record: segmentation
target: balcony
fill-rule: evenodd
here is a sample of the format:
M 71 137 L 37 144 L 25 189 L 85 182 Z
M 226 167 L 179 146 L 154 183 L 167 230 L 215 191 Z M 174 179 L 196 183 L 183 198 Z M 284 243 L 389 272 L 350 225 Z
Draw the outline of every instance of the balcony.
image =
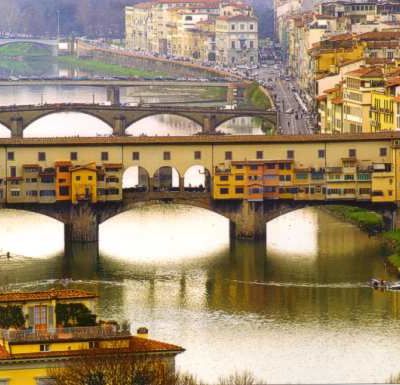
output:
M 107 324 L 103 326 L 77 327 L 65 328 L 49 328 L 45 330 L 34 330 L 30 329 L 20 330 L 10 330 L 0 329 L 0 338 L 10 342 L 27 342 L 65 340 L 82 340 L 95 338 L 104 339 L 116 337 L 125 337 L 130 336 L 130 330 L 121 330 L 115 325 L 109 325 Z

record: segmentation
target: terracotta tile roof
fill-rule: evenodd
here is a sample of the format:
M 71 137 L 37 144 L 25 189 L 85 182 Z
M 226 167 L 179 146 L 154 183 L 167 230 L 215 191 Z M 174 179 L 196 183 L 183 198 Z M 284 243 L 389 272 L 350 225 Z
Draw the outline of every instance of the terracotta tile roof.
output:
M 29 353 L 9 354 L 0 344 L 0 366 L 2 361 L 7 360 L 7 361 L 12 360 L 25 359 L 23 360 L 32 359 L 36 359 L 60 357 L 70 357 L 83 356 L 87 354 L 101 355 L 106 354 L 116 354 L 116 352 L 126 354 L 133 354 L 137 353 L 141 354 L 150 353 L 163 353 L 178 354 L 186 351 L 182 347 L 175 345 L 146 338 L 131 336 L 129 339 L 129 347 L 123 348 L 104 348 L 80 350 L 52 351 L 46 352 Z M 123 338 L 118 338 L 117 341 L 123 340 Z
M 72 165 L 72 162 L 70 161 L 56 161 L 55 164 L 55 166 L 64 165 Z
M 135 8 L 144 9 L 148 9 L 150 8 L 155 4 L 151 2 L 141 2 L 143 3 L 138 3 L 133 6 Z
M 36 164 L 23 164 L 22 167 L 25 168 L 40 168 L 40 165 Z
M 327 95 L 325 94 L 323 94 L 316 97 L 317 102 L 318 101 L 322 101 L 327 99 Z
M 372 78 L 381 77 L 383 76 L 383 72 L 381 67 L 361 67 L 357 69 L 346 73 L 346 75 L 350 75 L 362 78 Z
M 333 104 L 339 104 L 343 103 L 343 99 L 339 97 L 332 99 L 331 102 Z
M 66 299 L 75 299 L 96 298 L 97 296 L 96 294 L 80 290 L 72 289 L 59 290 L 55 289 L 52 289 L 47 291 L 31 292 L 18 292 L 0 293 L 0 303 L 15 302 L 23 302 L 41 300 L 48 300 L 57 299 L 61 300 Z
M 386 40 L 396 40 L 400 39 L 400 32 L 398 31 L 372 31 L 370 32 L 366 32 L 358 35 L 358 39 L 365 41 L 371 41 L 375 40 L 379 41 Z
M 223 16 L 217 17 L 218 20 L 237 21 L 256 21 L 258 20 L 256 17 L 244 15 L 237 15 L 235 16 Z
M 72 172 L 75 171 L 84 170 L 97 171 L 96 166 L 92 165 L 80 165 L 78 166 L 73 167 L 69 170 Z
M 388 79 L 386 84 L 387 84 L 388 87 L 400 85 L 400 77 L 394 77 L 389 79 Z

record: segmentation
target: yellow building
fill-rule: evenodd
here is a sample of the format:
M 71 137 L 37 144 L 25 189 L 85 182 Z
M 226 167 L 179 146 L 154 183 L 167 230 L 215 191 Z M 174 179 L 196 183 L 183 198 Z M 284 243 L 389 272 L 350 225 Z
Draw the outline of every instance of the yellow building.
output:
M 71 200 L 73 204 L 84 201 L 88 201 L 93 203 L 97 203 L 97 171 L 95 163 L 91 163 L 85 166 L 76 166 L 71 169 Z
M 361 67 L 357 70 L 347 73 L 343 89 L 343 133 L 368 132 L 372 132 L 370 117 L 370 111 L 372 99 L 372 91 L 384 92 L 384 74 L 381 67 Z
M 62 368 L 67 361 L 72 359 L 76 360 L 89 354 L 93 357 L 108 356 L 116 352 L 126 357 L 133 357 L 137 360 L 144 359 L 151 356 L 163 365 L 166 370 L 174 372 L 175 356 L 184 351 L 181 347 L 153 340 L 147 338 L 147 334 L 134 336 L 126 329 L 118 327 L 115 323 L 96 323 L 94 314 L 94 326 L 72 326 L 62 324 L 67 319 L 66 312 L 62 313 L 62 306 L 68 306 L 69 314 L 73 314 L 73 306 L 81 306 L 90 315 L 95 307 L 96 294 L 73 289 L 74 290 L 53 290 L 29 293 L 18 292 L 0 294 L 0 306 L 2 311 L 6 312 L 12 309 L 14 316 L 9 318 L 14 320 L 14 325 L 2 325 L 3 329 L 0 329 L 0 385 L 50 385 L 54 383 L 51 377 L 53 368 Z M 23 324 L 23 317 L 26 317 L 26 324 Z M 0 322 L 5 322 L 3 317 Z

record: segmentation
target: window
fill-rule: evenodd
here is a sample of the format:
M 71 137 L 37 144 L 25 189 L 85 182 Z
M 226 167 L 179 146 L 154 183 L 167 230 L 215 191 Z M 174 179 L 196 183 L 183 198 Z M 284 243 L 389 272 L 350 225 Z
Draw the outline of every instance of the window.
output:
M 235 26 L 233 23 L 231 26 L 231 30 L 235 30 Z
M 88 177 L 88 181 L 92 181 L 93 180 L 93 176 L 89 175 Z
M 119 193 L 119 189 L 117 188 L 110 188 L 107 190 L 107 194 L 110 195 L 118 195 Z
M 250 41 L 250 48 L 253 49 L 254 47 L 254 41 Z
M 76 152 L 70 152 L 70 159 L 71 161 L 75 161 L 78 160 L 78 153 Z
M 254 25 L 252 24 L 250 24 L 249 27 L 250 30 L 254 30 Z
M 243 194 L 244 192 L 244 188 L 242 187 L 236 187 L 235 189 L 235 193 L 238 194 Z
M 44 152 L 38 152 L 38 161 L 45 161 L 46 159 L 46 153 Z
M 16 177 L 16 167 L 14 166 L 10 166 L 10 176 L 12 177 Z
M 54 175 L 42 175 L 41 178 L 41 182 L 44 183 L 54 183 L 55 177 L 54 179 Z
M 360 188 L 359 190 L 359 194 L 362 195 L 370 195 L 371 193 L 371 189 L 369 188 Z
M 287 159 L 294 159 L 294 151 L 292 150 L 287 150 Z
M 27 191 L 26 192 L 26 196 L 31 197 L 37 197 L 38 193 L 36 190 L 29 190 Z
M 229 193 L 229 189 L 227 188 L 220 188 L 220 194 L 228 194 Z
M 387 155 L 387 148 L 380 148 L 379 151 L 379 155 L 382 157 L 386 157 Z
M 140 160 L 140 156 L 139 152 L 132 152 L 132 160 Z
M 10 161 L 14 161 L 15 159 L 14 152 L 8 152 L 7 155 L 7 160 Z
M 97 188 L 97 195 L 106 195 L 106 190 L 103 188 Z
M 256 154 L 256 159 L 263 159 L 263 151 L 257 151 Z
M 20 191 L 18 190 L 11 190 L 11 196 L 14 197 L 19 197 L 20 195 Z
M 225 160 L 232 160 L 232 152 L 230 151 L 226 151 L 225 154 Z
M 219 177 L 220 181 L 228 181 L 228 176 L 226 175 L 222 175 Z
M 256 165 L 250 165 L 250 170 L 254 170 L 253 171 L 258 169 L 258 166 Z
M 40 196 L 43 197 L 53 197 L 57 194 L 55 194 L 55 190 L 41 190 L 40 192 Z
M 111 177 L 107 177 L 106 180 L 107 183 L 117 183 L 119 182 L 119 178 L 118 178 L 114 176 L 109 176 Z
M 163 160 L 171 160 L 171 153 L 168 151 L 164 151 L 163 156 Z
M 235 49 L 235 41 L 231 41 L 231 48 L 234 49 Z
M 354 180 L 354 175 L 352 174 L 345 174 L 344 176 L 344 180 L 348 181 L 349 180 Z
M 201 158 L 201 151 L 195 151 L 194 154 L 194 159 L 196 160 L 200 160 Z
M 242 175 L 236 175 L 235 178 L 236 181 L 240 181 L 244 180 L 244 176 Z
M 81 179 L 81 175 L 80 177 L 79 175 L 75 177 L 76 182 L 77 181 L 80 181 Z
M 346 189 L 346 187 L 343 191 L 343 192 L 345 195 L 348 194 L 346 195 L 351 194 L 355 194 L 355 189 L 349 188 L 351 189 Z
M 69 186 L 60 186 L 59 189 L 59 195 L 62 196 L 69 196 Z
M 268 163 L 267 165 L 267 169 L 275 169 L 275 164 L 273 163 Z
M 67 172 L 69 171 L 69 167 L 67 166 L 61 166 L 60 168 L 59 166 L 59 171 L 62 172 Z
M 107 161 L 109 160 L 109 156 L 108 152 L 101 152 L 101 160 L 103 161 Z
M 321 149 L 319 150 L 318 151 L 318 158 L 322 159 L 325 158 L 325 150 Z
M 42 352 L 46 352 L 50 351 L 50 345 L 48 344 L 40 344 L 40 351 Z
M 280 175 L 279 178 L 280 181 L 290 181 L 291 179 L 291 175 Z
M 356 157 L 356 149 L 349 149 L 348 152 L 348 156 L 351 157 Z
M 237 169 L 243 169 L 243 165 L 235 165 L 234 167 Z
M 37 183 L 37 178 L 26 178 L 25 181 L 27 183 Z

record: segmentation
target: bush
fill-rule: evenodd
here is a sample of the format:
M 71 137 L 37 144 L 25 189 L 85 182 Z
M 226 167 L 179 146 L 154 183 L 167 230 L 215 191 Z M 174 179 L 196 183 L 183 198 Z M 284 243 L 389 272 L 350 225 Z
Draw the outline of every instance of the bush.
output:
M 25 320 L 21 307 L 17 306 L 1 306 L 0 309 L 0 328 L 5 329 L 12 327 L 16 328 L 20 328 L 24 326 L 25 324 Z
M 83 304 L 79 303 L 70 303 L 68 304 L 57 304 L 55 309 L 56 315 L 57 324 L 64 327 L 79 326 L 96 326 L 96 315 L 92 314 L 90 310 Z
M 361 229 L 370 233 L 376 232 L 380 232 L 383 230 L 384 224 L 382 216 L 372 211 L 356 207 L 342 206 L 338 205 L 326 206 L 328 211 L 339 216 L 340 217 L 355 224 L 361 228 Z

